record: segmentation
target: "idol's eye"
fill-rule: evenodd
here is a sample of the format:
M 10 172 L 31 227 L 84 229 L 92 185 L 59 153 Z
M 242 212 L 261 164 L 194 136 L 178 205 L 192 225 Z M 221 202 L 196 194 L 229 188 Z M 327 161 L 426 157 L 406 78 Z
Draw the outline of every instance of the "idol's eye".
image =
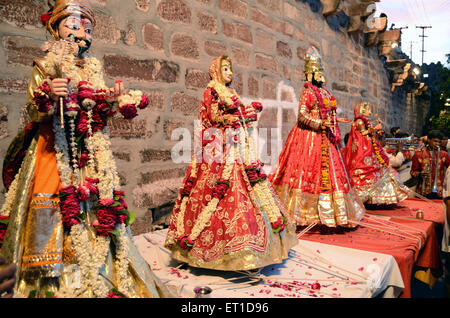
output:
M 92 29 L 89 29 L 89 28 L 85 30 L 86 34 L 91 35 L 92 35 Z

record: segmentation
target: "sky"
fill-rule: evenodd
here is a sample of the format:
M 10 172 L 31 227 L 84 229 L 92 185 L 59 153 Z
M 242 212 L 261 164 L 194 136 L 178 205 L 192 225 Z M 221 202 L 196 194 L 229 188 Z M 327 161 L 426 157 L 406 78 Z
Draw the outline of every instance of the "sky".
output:
M 391 28 L 392 23 L 395 23 L 394 28 L 409 27 L 406 29 L 402 29 L 402 51 L 411 57 L 411 41 L 412 43 L 412 59 L 415 63 L 420 65 L 422 62 L 422 38 L 418 36 L 423 34 L 421 29 L 415 26 L 431 26 L 432 28 L 425 29 L 424 48 L 424 63 L 435 63 L 439 61 L 445 65 L 447 60 L 445 54 L 450 53 L 450 0 L 382 0 L 376 3 L 377 10 L 375 16 L 379 16 L 380 13 L 385 13 L 388 18 L 387 30 Z

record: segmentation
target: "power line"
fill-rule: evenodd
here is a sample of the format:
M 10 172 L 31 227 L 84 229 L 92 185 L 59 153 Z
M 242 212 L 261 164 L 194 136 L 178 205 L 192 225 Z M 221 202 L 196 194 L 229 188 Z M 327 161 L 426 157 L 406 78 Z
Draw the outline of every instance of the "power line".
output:
M 422 63 L 421 63 L 423 66 L 424 58 L 424 52 L 427 52 L 424 49 L 424 38 L 428 36 L 425 36 L 424 33 L 425 29 L 430 28 L 432 28 L 432 26 L 416 26 L 416 28 L 421 28 L 422 30 L 422 35 L 420 35 L 418 36 L 422 38 L 422 51 L 421 49 L 422 55 Z

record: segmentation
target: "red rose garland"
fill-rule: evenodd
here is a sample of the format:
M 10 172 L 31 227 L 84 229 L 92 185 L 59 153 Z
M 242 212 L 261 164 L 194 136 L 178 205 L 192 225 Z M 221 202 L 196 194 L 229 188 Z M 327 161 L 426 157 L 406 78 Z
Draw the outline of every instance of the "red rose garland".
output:
M 52 107 L 54 102 L 53 101 L 50 97 L 51 88 L 50 87 L 47 81 L 44 81 L 34 92 L 33 96 L 33 100 L 37 106 L 39 112 L 43 112 L 45 113 L 49 112 Z
M 267 178 L 267 174 L 263 173 L 262 168 L 263 164 L 259 161 L 255 161 L 257 162 L 254 162 L 249 165 L 245 166 L 245 170 L 251 184 L 253 186 L 258 183 L 263 181 Z

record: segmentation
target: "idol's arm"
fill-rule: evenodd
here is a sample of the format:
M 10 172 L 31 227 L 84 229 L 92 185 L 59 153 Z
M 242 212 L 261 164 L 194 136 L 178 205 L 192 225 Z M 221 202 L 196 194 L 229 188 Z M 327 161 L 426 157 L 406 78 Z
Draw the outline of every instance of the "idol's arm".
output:
M 304 90 L 301 97 L 300 102 L 298 117 L 298 121 L 314 129 L 315 130 L 319 130 L 322 124 L 322 120 L 315 118 L 312 117 L 310 113 L 310 109 L 312 108 L 314 101 L 313 97 L 311 96 L 311 92 L 308 90 Z

